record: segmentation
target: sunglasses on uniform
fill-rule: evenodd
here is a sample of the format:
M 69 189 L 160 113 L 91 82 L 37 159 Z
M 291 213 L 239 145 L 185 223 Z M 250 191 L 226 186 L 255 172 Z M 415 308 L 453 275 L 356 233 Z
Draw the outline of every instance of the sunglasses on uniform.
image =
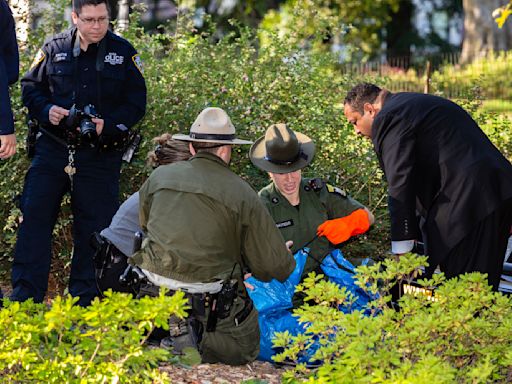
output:
M 79 16 L 79 19 L 86 25 L 91 26 L 97 23 L 101 25 L 107 24 L 109 21 L 109 17 L 107 16 L 96 18 L 87 17 L 85 18 Z

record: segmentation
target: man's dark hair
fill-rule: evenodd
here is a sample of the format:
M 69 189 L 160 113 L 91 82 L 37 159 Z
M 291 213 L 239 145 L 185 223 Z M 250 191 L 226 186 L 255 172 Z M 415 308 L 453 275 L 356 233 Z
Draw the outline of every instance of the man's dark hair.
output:
M 373 84 L 369 83 L 359 83 L 350 90 L 345 97 L 344 104 L 348 104 L 353 110 L 358 112 L 362 114 L 364 113 L 363 107 L 365 103 L 373 104 L 382 90 L 381 88 Z
M 110 16 L 110 6 L 108 0 L 72 0 L 72 7 L 74 12 L 78 15 L 79 15 L 83 7 L 89 5 L 96 6 L 101 4 L 105 4 L 107 8 L 108 13 Z

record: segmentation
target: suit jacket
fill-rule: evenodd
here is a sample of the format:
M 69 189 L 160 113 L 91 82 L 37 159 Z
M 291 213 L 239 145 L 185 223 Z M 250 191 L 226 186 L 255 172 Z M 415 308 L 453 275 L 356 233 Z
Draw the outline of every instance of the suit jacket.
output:
M 436 96 L 414 93 L 397 93 L 386 96 L 381 110 L 375 118 L 372 127 L 372 140 L 381 166 L 388 182 L 389 208 L 391 219 L 391 234 L 393 242 L 419 238 L 418 215 L 422 223 L 422 233 L 432 265 L 441 262 L 449 251 L 468 234 L 474 225 L 500 207 L 502 202 L 512 197 L 512 165 L 490 141 L 467 112 L 453 102 Z

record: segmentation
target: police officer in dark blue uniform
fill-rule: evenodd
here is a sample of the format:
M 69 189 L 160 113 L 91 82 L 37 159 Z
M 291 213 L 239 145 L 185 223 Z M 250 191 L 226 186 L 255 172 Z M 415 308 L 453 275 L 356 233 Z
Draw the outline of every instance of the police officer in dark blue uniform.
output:
M 19 230 L 12 271 L 13 299 L 21 301 L 32 297 L 37 302 L 42 302 L 47 289 L 51 255 L 51 238 L 63 195 L 70 191 L 73 216 L 74 246 L 68 292 L 79 297 L 78 305 L 88 305 L 97 294 L 93 262 L 93 250 L 89 243 L 91 234 L 108 226 L 118 207 L 119 178 L 123 144 L 131 127 L 144 116 L 146 104 L 146 89 L 140 58 L 130 43 L 109 31 L 109 8 L 106 0 L 73 0 L 72 18 L 74 27 L 53 37 L 40 50 L 27 74 L 21 80 L 23 101 L 32 117 L 39 121 L 40 133 L 35 146 L 35 154 L 26 178 L 21 204 L 23 220 Z
M 0 41 L 0 158 L 5 159 L 13 155 L 16 150 L 16 138 L 14 132 L 14 123 L 9 94 L 8 87 L 17 81 L 19 74 L 19 57 L 15 31 L 15 26 L 13 17 L 10 9 L 5 0 L 0 0 L 0 30 L 2 34 Z

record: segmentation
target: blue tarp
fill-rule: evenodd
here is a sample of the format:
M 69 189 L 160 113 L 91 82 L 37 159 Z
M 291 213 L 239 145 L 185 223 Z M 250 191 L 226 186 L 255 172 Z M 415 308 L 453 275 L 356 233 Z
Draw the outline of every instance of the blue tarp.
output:
M 274 280 L 267 282 L 262 282 L 252 277 L 246 280 L 255 288 L 247 290 L 259 313 L 260 337 L 260 349 L 259 360 L 272 361 L 271 357 L 277 352 L 272 346 L 272 340 L 275 333 L 287 331 L 293 335 L 305 332 L 307 326 L 299 323 L 297 319 L 292 315 L 292 298 L 303 271 L 307 256 L 307 250 L 300 250 L 295 254 L 296 266 L 293 272 L 284 283 Z M 364 291 L 355 285 L 353 276 L 354 266 L 344 258 L 340 250 L 333 250 L 323 261 L 321 267 L 328 280 L 337 283 L 340 287 L 344 287 L 355 296 L 356 302 L 349 308 L 343 307 L 339 308 L 344 312 L 356 310 L 364 310 L 366 305 L 371 299 Z

